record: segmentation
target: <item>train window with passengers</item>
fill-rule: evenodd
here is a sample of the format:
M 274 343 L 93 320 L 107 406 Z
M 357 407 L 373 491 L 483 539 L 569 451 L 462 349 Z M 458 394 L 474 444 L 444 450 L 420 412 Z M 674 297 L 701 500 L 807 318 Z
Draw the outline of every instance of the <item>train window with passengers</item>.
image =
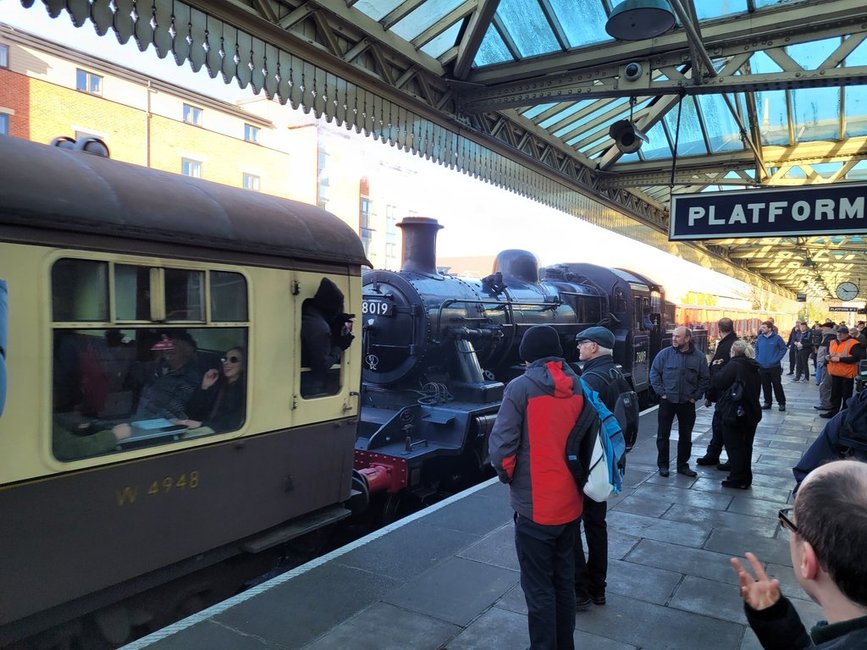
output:
M 54 263 L 51 272 L 53 339 L 53 454 L 59 460 L 68 461 L 233 431 L 242 427 L 246 416 L 246 383 L 248 326 L 247 287 L 245 278 L 237 273 L 205 269 L 167 268 L 99 260 L 62 258 Z

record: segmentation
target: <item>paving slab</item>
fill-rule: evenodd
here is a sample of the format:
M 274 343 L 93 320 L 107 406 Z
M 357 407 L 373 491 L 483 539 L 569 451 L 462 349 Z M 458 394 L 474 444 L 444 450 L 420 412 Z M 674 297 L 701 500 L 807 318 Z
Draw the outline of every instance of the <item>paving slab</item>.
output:
M 230 629 L 268 641 L 282 647 L 299 647 L 373 603 L 397 586 L 398 582 L 384 575 L 372 575 L 368 572 L 334 563 L 329 563 L 297 577 L 215 616 L 214 620 Z M 311 593 L 328 593 L 327 599 L 311 598 Z
M 708 536 L 708 531 L 697 525 L 671 521 L 666 521 L 653 517 L 647 517 L 624 512 L 612 511 L 607 517 L 609 532 L 609 539 L 615 532 L 622 532 L 633 536 L 671 542 L 685 546 L 700 547 L 704 544 Z
M 305 647 L 310 650 L 400 650 L 411 648 L 415 650 L 437 650 L 444 647 L 446 643 L 460 632 L 460 627 L 385 603 L 378 603 L 362 611 L 362 613 L 340 624 L 318 639 Z
M 637 646 L 645 650 L 730 650 L 740 645 L 744 632 L 744 625 L 716 619 L 703 615 L 632 599 L 612 594 L 606 607 L 595 607 L 576 618 L 576 627 L 585 632 L 608 637 L 620 642 Z
M 655 567 L 664 569 L 684 575 L 690 575 L 733 584 L 737 583 L 736 575 L 729 565 L 730 555 L 699 549 L 692 549 L 652 540 L 642 540 L 626 558 L 626 561 L 637 565 L 636 571 L 641 567 Z
M 432 569 L 412 579 L 383 597 L 381 601 L 464 627 L 483 611 L 489 608 L 509 590 L 519 583 L 520 572 L 454 556 Z

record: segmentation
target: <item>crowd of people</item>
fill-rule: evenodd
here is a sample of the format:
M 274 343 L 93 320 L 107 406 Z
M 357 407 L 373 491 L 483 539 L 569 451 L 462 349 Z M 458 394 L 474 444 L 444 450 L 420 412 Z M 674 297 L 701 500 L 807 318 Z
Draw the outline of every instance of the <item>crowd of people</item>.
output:
M 852 329 L 829 321 L 813 329 L 798 321 L 785 343 L 772 319 L 763 323 L 753 346 L 734 331 L 732 319 L 722 318 L 718 324 L 720 339 L 710 363 L 692 341 L 689 327 L 675 328 L 671 346 L 661 350 L 651 364 L 650 383 L 658 398 L 657 465 L 660 477 L 671 476 L 670 434 L 674 419 L 678 421 L 678 440 L 674 470 L 690 478 L 698 475 L 689 465 L 696 408 L 701 402 L 714 408 L 710 443 L 697 464 L 729 472 L 721 487 L 747 490 L 752 486 L 752 445 L 763 411 L 771 409 L 775 398 L 779 411 L 786 411 L 782 363 L 788 354 L 793 381 L 809 382 L 811 360 L 823 398 L 816 408 L 830 421 L 793 471 L 796 479 L 794 507 L 779 511 L 779 524 L 789 531 L 792 563 L 797 581 L 828 618 L 807 632 L 791 602 L 781 594 L 778 580 L 768 578 L 758 557 L 747 552 L 747 566 L 733 558 L 747 620 L 764 648 L 867 648 L 867 565 L 860 554 L 867 540 L 867 401 L 867 390 L 852 396 L 859 363 L 865 356 L 864 322 Z M 611 410 L 618 396 L 612 379 L 614 335 L 604 327 L 592 327 L 577 335 L 575 343 L 582 363 L 581 378 L 565 360 L 558 331 L 547 325 L 528 328 L 519 347 L 522 360 L 527 364 L 524 375 L 508 384 L 489 440 L 490 459 L 501 481 L 509 485 L 515 524 L 515 542 L 527 607 L 531 648 L 572 649 L 576 613 L 606 602 L 607 547 L 606 504 L 586 497 L 566 463 L 565 445 L 576 421 L 589 404 L 582 398 L 581 381 L 585 381 Z M 585 555 L 581 529 L 588 544 Z

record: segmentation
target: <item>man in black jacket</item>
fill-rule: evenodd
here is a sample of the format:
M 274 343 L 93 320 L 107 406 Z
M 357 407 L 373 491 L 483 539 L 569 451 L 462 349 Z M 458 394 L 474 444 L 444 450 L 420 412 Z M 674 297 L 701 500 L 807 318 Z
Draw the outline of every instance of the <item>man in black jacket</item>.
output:
M 807 632 L 791 602 L 781 594 L 778 579 L 769 579 L 759 559 L 752 553 L 745 554 L 755 577 L 734 557 L 731 562 L 737 574 L 748 622 L 765 650 L 800 650 L 806 648 L 843 650 L 867 648 L 867 564 L 862 551 L 867 541 L 867 463 L 853 460 L 840 460 L 820 466 L 808 475 L 797 494 L 794 507 L 780 510 L 779 523 L 788 530 L 791 561 L 796 579 L 810 598 L 820 605 L 826 618 Z
M 725 317 L 718 321 L 718 326 L 721 337 L 718 343 L 709 367 L 711 382 L 715 375 L 729 362 L 732 343 L 739 337 L 734 333 L 732 319 Z M 715 410 L 712 422 L 712 437 L 708 445 L 705 456 L 697 459 L 696 464 L 703 466 L 717 465 L 717 469 L 724 471 L 729 471 L 729 463 L 720 463 L 720 455 L 723 449 L 724 444 L 719 412 Z M 708 406 L 718 398 L 717 392 L 712 387 L 708 392 L 705 405 Z
M 574 549 L 575 555 L 575 584 L 577 611 L 586 611 L 592 603 L 600 606 L 606 603 L 607 554 L 608 544 L 606 516 L 608 503 L 585 498 L 581 522 L 587 542 L 587 558 L 585 558 L 580 531 L 576 537 Z M 614 382 L 620 371 L 613 359 L 614 333 L 603 327 L 595 326 L 585 329 L 576 336 L 579 358 L 584 364 L 581 377 L 589 387 L 597 392 L 605 405 L 613 412 L 619 393 Z

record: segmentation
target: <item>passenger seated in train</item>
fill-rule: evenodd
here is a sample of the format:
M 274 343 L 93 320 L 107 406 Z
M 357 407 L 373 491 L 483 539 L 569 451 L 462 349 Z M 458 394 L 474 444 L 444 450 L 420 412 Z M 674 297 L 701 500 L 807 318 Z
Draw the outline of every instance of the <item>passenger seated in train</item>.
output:
M 332 365 L 340 362 L 343 351 L 349 347 L 354 337 L 351 332 L 354 315 L 344 313 L 344 296 L 338 287 L 328 278 L 323 278 L 313 298 L 305 300 L 302 306 L 301 340 L 302 356 L 302 366 L 310 369 L 301 376 L 301 395 L 305 397 L 337 393 L 338 387 L 330 385 L 328 373 Z
M 131 427 L 124 425 L 119 425 L 109 429 L 96 427 L 92 422 L 78 415 L 74 412 L 55 414 L 52 432 L 52 450 L 55 457 L 62 461 L 70 461 L 99 455 L 115 451 L 119 442 L 132 434 Z
M 243 347 L 233 347 L 227 351 L 221 360 L 222 366 L 221 370 L 214 368 L 208 370 L 203 376 L 200 387 L 196 389 L 187 406 L 188 419 L 176 422 L 193 429 L 205 426 L 218 433 L 238 430 L 244 422 L 246 401 L 246 355 Z
M 158 418 L 175 419 L 188 419 L 186 407 L 196 388 L 200 385 L 202 375 L 196 361 L 197 344 L 191 335 L 185 332 L 173 333 L 171 339 L 166 335 L 150 348 L 159 355 L 149 381 L 145 383 L 132 421 Z

